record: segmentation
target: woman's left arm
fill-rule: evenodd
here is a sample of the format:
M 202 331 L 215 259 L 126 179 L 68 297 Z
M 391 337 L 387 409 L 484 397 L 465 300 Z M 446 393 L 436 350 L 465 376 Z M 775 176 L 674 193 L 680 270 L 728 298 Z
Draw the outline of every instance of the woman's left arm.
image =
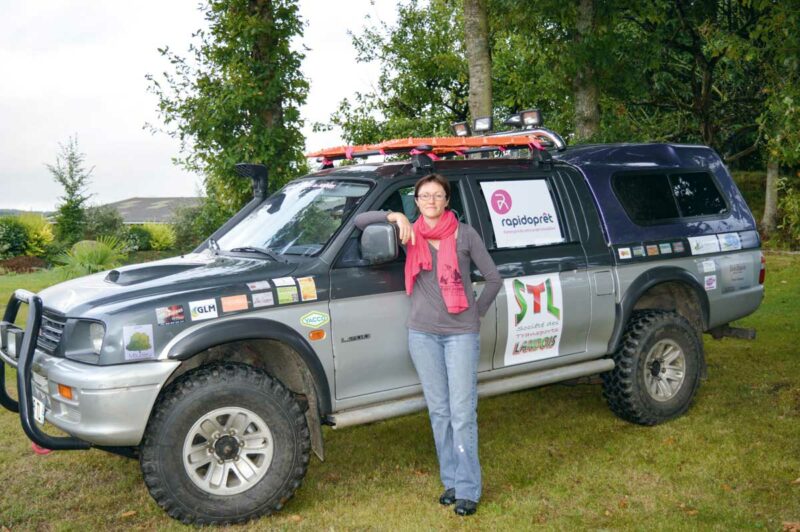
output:
M 483 241 L 474 228 L 470 228 L 469 235 L 469 242 L 470 256 L 472 260 L 478 268 L 486 282 L 484 289 L 481 294 L 476 303 L 477 309 L 481 317 L 483 317 L 496 297 L 502 285 L 502 280 L 494 262 L 489 254 Z

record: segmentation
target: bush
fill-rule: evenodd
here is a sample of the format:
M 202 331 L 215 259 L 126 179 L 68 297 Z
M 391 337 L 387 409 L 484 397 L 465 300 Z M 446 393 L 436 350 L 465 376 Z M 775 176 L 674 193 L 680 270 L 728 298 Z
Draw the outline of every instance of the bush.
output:
M 17 216 L 18 221 L 24 226 L 27 234 L 27 239 L 26 254 L 30 256 L 45 257 L 48 251 L 48 247 L 53 243 L 54 239 L 53 227 L 45 217 L 39 214 L 33 213 L 24 213 Z
M 126 238 L 127 246 L 130 251 L 146 251 L 151 250 L 151 234 L 147 229 L 140 225 L 133 225 L 128 228 Z
M 161 251 L 172 249 L 176 243 L 176 234 L 173 228 L 167 224 L 144 223 L 143 228 L 150 234 L 150 246 L 152 250 Z
M 123 219 L 117 210 L 112 207 L 106 206 L 90 207 L 85 211 L 84 240 L 95 240 L 102 236 L 110 236 L 119 238 L 123 238 L 126 232 Z
M 188 252 L 196 247 L 228 220 L 233 213 L 211 198 L 202 198 L 200 206 L 179 208 L 173 219 L 173 224 L 176 234 L 179 252 Z
M 0 218 L 0 259 L 9 258 L 24 255 L 28 246 L 28 233 L 25 226 L 15 217 L 9 216 Z
M 778 230 L 780 240 L 784 242 L 792 249 L 800 248 L 800 190 L 788 185 L 786 180 L 781 180 L 779 187 L 778 215 L 779 219 Z
M 7 272 L 20 273 L 29 273 L 37 270 L 46 268 L 47 264 L 43 259 L 33 256 L 19 256 L 6 260 L 0 261 L 0 269 Z
M 114 237 L 103 236 L 96 241 L 77 241 L 67 253 L 61 256 L 59 260 L 63 265 L 61 269 L 64 278 L 73 278 L 111 269 L 120 265 L 126 256 L 124 243 Z

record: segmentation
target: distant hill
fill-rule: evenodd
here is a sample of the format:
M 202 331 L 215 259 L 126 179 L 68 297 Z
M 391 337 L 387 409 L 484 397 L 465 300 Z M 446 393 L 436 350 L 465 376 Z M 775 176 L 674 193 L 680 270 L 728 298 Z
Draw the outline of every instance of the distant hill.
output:
M 53 212 L 31 211 L 26 210 L 10 209 L 0 209 L 0 216 L 14 216 L 19 214 L 26 213 L 40 214 L 48 217 L 54 214 Z

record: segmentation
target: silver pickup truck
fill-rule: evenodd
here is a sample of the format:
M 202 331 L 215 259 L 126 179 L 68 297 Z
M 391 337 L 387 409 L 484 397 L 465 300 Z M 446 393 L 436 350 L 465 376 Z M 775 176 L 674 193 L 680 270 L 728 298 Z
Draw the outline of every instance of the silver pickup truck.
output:
M 616 416 L 647 426 L 679 416 L 688 409 L 705 372 L 702 333 L 748 337 L 754 332 L 731 328 L 728 323 L 756 311 L 763 297 L 764 261 L 753 217 L 720 158 L 708 147 L 665 144 L 564 146 L 557 134 L 536 130 L 549 150 L 508 149 L 501 137 L 479 150 L 495 156 L 479 158 L 434 157 L 430 147 L 420 146 L 409 161 L 333 167 L 327 159 L 321 170 L 293 181 L 267 198 L 265 173 L 253 172 L 255 198 L 192 254 L 151 263 L 128 266 L 58 284 L 35 295 L 19 289 L 9 301 L 0 330 L 0 380 L 5 381 L 5 365 L 17 369 L 18 402 L 0 386 L 0 403 L 20 415 L 25 434 L 40 446 L 58 450 L 98 448 L 138 458 L 150 494 L 174 518 L 199 524 L 239 522 L 280 510 L 301 484 L 312 451 L 323 459 L 322 424 L 339 428 L 376 421 L 424 409 L 420 384 L 407 352 L 402 252 L 391 225 L 375 224 L 361 232 L 352 224 L 354 215 L 369 210 L 401 211 L 414 220 L 413 183 L 431 170 L 445 175 L 453 186 L 452 210 L 482 236 L 505 284 L 480 326 L 479 394 L 488 396 L 591 375 L 602 375 L 604 395 Z M 25 329 L 14 324 L 21 309 L 27 306 Z M 50 424 L 69 435 L 54 437 L 44 430 Z M 482 276 L 472 271 L 476 290 L 482 290 Z

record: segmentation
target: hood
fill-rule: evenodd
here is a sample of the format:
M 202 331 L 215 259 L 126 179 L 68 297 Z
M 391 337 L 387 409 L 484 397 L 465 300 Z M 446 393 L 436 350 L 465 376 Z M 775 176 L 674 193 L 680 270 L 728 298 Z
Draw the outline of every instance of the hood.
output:
M 208 253 L 189 255 L 142 264 L 126 266 L 113 270 L 79 278 L 52 286 L 39 293 L 45 307 L 70 317 L 80 317 L 98 307 L 142 299 L 157 299 L 165 295 L 175 296 L 184 293 L 212 290 L 289 275 L 297 265 L 240 256 L 219 256 Z

